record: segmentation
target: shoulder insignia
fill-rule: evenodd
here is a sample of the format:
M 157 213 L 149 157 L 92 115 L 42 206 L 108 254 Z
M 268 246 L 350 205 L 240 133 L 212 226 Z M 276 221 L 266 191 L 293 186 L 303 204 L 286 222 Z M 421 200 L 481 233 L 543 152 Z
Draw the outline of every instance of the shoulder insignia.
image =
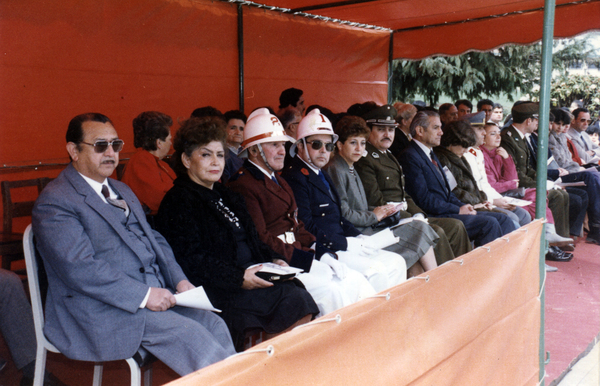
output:
M 306 176 L 310 175 L 309 174 L 309 172 L 306 168 L 302 168 L 301 171 L 301 173 L 305 175 Z
M 379 154 L 376 152 L 374 152 L 371 154 L 373 158 L 377 159 L 379 158 Z

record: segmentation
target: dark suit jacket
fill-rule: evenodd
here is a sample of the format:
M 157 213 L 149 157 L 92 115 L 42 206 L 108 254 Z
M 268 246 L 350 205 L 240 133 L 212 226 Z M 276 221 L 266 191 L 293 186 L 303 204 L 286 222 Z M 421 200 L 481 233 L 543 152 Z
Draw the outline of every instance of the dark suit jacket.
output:
M 406 187 L 407 191 L 414 199 L 416 204 L 428 214 L 434 216 L 453 214 L 459 214 L 460 207 L 464 205 L 450 190 L 445 176 L 441 168 L 441 163 L 434 154 L 434 159 L 440 166 L 436 172 L 435 166 L 419 146 L 413 140 L 410 145 L 401 155 L 399 161 L 403 167 L 407 180 L 411 182 Z
M 325 177 L 330 186 L 333 198 L 327 188 L 318 175 L 297 156 L 292 161 L 290 165 L 285 168 L 282 177 L 288 182 L 294 193 L 299 212 L 298 217 L 312 234 L 316 236 L 317 242 L 326 248 L 336 251 L 348 249 L 346 237 L 358 236 L 360 232 L 348 221 L 341 214 L 340 200 L 333 182 L 327 173 L 323 171 Z
M 315 252 L 310 248 L 316 239 L 311 233 L 306 230 L 302 221 L 298 220 L 298 210 L 292 189 L 283 178 L 275 174 L 279 185 L 267 178 L 265 174 L 246 159 L 242 168 L 232 177 L 227 185 L 230 189 L 239 193 L 244 196 L 247 208 L 258 232 L 260 238 L 276 252 L 284 256 L 287 262 L 292 266 L 304 269 L 305 272 L 309 272 Z M 285 243 L 277 237 L 286 232 L 293 232 L 296 241 L 291 244 Z
M 410 145 L 410 141 L 406 134 L 396 127 L 395 134 L 393 143 L 390 147 L 389 150 L 394 157 L 398 158 L 401 153 Z
M 131 236 L 114 212 L 105 210 L 107 205 L 71 164 L 42 191 L 34 206 L 32 217 L 33 232 L 48 276 L 48 291 L 46 305 L 45 335 L 62 353 L 71 358 L 89 361 L 107 361 L 131 357 L 140 347 L 145 321 L 144 313 L 137 312 L 149 288 L 144 270 L 150 263 L 134 252 L 131 246 Z M 186 277 L 174 258 L 170 247 L 162 236 L 150 228 L 138 199 L 124 183 L 109 178 L 108 183 L 127 203 L 131 212 L 128 216 L 135 216 L 149 241 L 167 285 L 172 289 Z
M 195 183 L 185 174 L 175 180 L 173 188 L 165 195 L 155 219 L 157 229 L 173 247 L 175 257 L 188 277 L 191 283 L 197 286 L 203 286 L 212 304 L 227 314 L 231 307 L 231 303 L 238 292 L 242 291 L 245 269 L 252 263 L 270 262 L 284 257 L 276 253 L 259 239 L 253 221 L 246 208 L 245 202 L 242 196 L 228 189 L 220 183 L 215 183 L 212 190 Z M 238 264 L 238 243 L 232 226 L 210 201 L 220 199 L 236 215 L 246 234 L 246 242 L 252 259 L 243 267 Z
M 522 139 L 515 126 L 511 126 L 501 132 L 501 136 L 502 140 L 501 145 L 508 153 L 512 157 L 516 167 L 519 179 L 519 187 L 532 188 L 536 186 L 536 171 L 531 167 L 529 150 L 524 138 Z
M 531 136 L 532 141 L 530 149 L 531 156 L 530 159 L 530 165 L 533 169 L 537 171 L 537 157 L 538 141 L 538 137 L 537 133 L 532 133 Z M 558 165 L 555 160 L 548 165 L 547 170 L 547 178 L 553 181 L 559 177 Z M 543 158 L 546 160 L 549 159 L 552 155 L 550 148 L 548 148 L 547 157 Z

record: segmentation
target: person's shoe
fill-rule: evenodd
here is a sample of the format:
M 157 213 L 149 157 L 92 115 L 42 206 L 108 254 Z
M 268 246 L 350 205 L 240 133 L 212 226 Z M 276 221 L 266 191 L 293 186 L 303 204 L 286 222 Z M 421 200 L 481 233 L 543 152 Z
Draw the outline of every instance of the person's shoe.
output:
M 548 272 L 554 272 L 558 271 L 558 268 L 556 267 L 550 266 L 546 264 L 545 265 L 545 271 Z
M 573 252 L 575 249 L 575 245 L 573 244 L 567 244 L 569 245 L 561 246 L 560 249 L 566 252 Z
M 545 257 L 546 260 L 553 261 L 562 262 L 566 262 L 570 261 L 573 257 L 573 255 L 569 253 L 564 252 L 557 248 L 552 246 L 553 247 L 549 247 L 548 251 Z
M 570 244 L 571 244 L 575 241 L 571 238 L 566 238 L 554 233 L 547 232 L 546 235 L 546 239 L 551 246 L 562 246 Z
M 600 228 L 595 227 L 591 228 L 586 239 L 586 243 L 590 243 L 600 245 Z

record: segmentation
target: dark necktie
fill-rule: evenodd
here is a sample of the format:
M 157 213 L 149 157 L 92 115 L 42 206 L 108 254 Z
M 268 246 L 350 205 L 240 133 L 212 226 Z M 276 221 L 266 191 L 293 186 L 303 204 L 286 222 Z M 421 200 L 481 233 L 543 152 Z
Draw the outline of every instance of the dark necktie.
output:
M 333 198 L 333 193 L 332 195 L 331 189 L 329 184 L 324 176 L 324 174 L 320 169 L 318 175 L 326 187 L 331 197 Z
M 279 183 L 274 175 L 272 175 L 271 178 L 271 180 L 277 184 L 278 186 L 279 184 Z
M 128 207 L 126 201 L 121 199 L 116 199 L 110 198 L 110 194 L 107 186 L 103 185 L 101 191 L 103 195 L 108 203 L 121 209 L 127 212 Z
M 439 168 L 439 166 L 437 162 L 434 157 L 434 153 L 432 149 L 430 152 L 430 157 L 432 162 L 435 166 L 436 170 L 439 172 L 441 172 Z
M 442 171 L 439 166 L 439 165 L 435 159 L 434 153 L 432 149 L 430 152 L 430 154 L 431 160 L 435 167 L 435 169 L 438 174 L 442 179 L 442 181 L 444 181 L 444 177 Z M 445 191 L 447 192 L 447 189 L 444 182 L 442 185 Z

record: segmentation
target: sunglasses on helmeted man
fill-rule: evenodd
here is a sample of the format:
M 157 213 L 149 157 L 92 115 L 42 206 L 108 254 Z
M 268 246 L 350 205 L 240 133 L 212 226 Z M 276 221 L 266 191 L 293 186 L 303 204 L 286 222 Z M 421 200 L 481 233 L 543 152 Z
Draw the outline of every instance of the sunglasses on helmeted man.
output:
M 97 153 L 104 153 L 108 148 L 108 146 L 112 146 L 114 152 L 119 152 L 123 149 L 124 141 L 120 139 L 116 139 L 111 141 L 110 142 L 106 140 L 98 140 L 94 143 L 93 144 L 85 142 L 82 141 L 81 143 L 94 147 L 94 151 Z
M 310 144 L 313 150 L 320 150 L 325 144 L 325 149 L 329 152 L 333 151 L 335 147 L 334 143 L 330 142 L 325 143 L 319 140 L 315 140 L 313 141 L 306 141 L 307 144 Z

